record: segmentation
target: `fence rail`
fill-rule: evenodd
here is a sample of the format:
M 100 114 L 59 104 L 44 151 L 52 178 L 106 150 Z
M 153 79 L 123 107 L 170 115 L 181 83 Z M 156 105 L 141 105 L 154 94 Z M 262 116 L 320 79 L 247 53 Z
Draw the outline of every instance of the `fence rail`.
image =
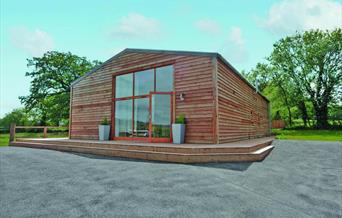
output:
M 10 128 L 10 133 L 9 142 L 11 142 L 15 141 L 15 136 L 17 128 L 18 129 L 43 129 L 43 138 L 47 138 L 48 129 L 54 129 L 59 128 L 68 129 L 68 127 L 60 126 L 16 126 L 16 124 L 15 123 L 11 123 Z

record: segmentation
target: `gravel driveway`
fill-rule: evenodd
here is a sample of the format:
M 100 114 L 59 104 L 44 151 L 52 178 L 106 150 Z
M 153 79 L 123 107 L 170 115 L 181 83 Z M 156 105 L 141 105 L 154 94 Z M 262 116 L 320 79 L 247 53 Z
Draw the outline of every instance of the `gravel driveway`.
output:
M 211 217 L 342 217 L 342 142 L 284 141 L 277 140 L 273 143 L 276 147 L 268 157 L 261 163 L 183 165 L 141 161 L 66 153 L 56 151 L 14 147 L 0 147 L 0 217 Z

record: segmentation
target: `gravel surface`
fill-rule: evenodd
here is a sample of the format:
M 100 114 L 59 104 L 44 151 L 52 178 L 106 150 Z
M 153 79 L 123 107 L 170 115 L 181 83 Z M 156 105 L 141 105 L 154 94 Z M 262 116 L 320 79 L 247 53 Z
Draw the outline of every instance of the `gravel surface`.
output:
M 276 147 L 268 157 L 262 162 L 256 163 L 187 165 L 150 162 L 67 153 L 55 151 L 15 147 L 0 147 L 0 217 L 197 217 L 342 217 L 342 142 L 299 141 L 289 140 L 277 140 L 273 142 Z

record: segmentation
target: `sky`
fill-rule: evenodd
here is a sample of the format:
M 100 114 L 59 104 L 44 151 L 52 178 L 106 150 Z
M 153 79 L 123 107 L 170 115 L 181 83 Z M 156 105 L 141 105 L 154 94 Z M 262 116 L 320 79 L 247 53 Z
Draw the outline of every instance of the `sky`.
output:
M 126 48 L 136 48 L 217 52 L 224 56 L 236 69 L 248 71 L 270 54 L 274 43 L 284 36 L 311 29 L 331 30 L 337 27 L 342 28 L 342 0 L 261 0 L 257 1 L 247 0 L 234 1 L 220 0 L 173 0 L 168 1 L 136 0 L 114 1 L 105 0 L 91 1 L 62 0 L 56 1 L 38 1 L 0 0 L 0 118 L 15 108 L 22 107 L 18 98 L 29 94 L 30 83 L 31 79 L 24 75 L 29 70 L 26 65 L 29 58 L 42 56 L 46 51 L 53 50 L 72 53 L 94 60 L 104 61 Z

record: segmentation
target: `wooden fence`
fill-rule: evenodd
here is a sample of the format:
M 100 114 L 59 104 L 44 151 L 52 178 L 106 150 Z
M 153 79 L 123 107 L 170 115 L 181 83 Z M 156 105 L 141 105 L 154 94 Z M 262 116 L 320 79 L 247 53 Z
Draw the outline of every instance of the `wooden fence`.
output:
M 285 121 L 283 120 L 272 120 L 272 128 L 279 128 L 277 129 L 281 128 L 284 128 L 285 126 Z
M 64 128 L 68 129 L 68 127 L 56 126 L 16 126 L 16 124 L 15 123 L 11 123 L 10 128 L 10 133 L 9 142 L 13 142 L 15 139 L 16 130 L 19 129 L 43 129 L 43 138 L 47 138 L 48 129 Z

